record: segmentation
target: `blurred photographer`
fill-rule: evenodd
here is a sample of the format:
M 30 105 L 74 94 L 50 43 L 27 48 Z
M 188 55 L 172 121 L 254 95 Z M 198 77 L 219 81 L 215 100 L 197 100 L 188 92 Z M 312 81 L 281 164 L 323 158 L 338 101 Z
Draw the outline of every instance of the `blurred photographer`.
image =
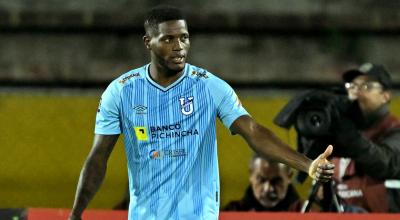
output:
M 400 181 L 391 179 L 400 179 L 400 120 L 391 114 L 389 110 L 389 106 L 392 96 L 391 90 L 392 84 L 390 75 L 383 66 L 368 63 L 362 65 L 359 69 L 349 70 L 343 74 L 343 79 L 348 97 L 354 104 L 358 104 L 360 112 L 361 120 L 356 120 L 353 118 L 345 117 L 341 115 L 334 124 L 333 133 L 336 150 L 333 160 L 336 166 L 335 179 L 337 185 L 337 193 L 347 205 L 362 207 L 369 212 L 400 212 Z

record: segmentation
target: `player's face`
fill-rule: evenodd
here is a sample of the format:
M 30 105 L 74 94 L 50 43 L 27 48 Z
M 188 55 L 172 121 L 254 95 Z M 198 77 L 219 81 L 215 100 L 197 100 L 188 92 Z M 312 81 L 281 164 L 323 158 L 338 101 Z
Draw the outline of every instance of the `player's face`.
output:
M 271 208 L 275 206 L 284 199 L 287 193 L 288 187 L 290 183 L 290 177 L 289 172 L 286 167 L 283 166 L 283 164 L 272 163 L 272 164 L 258 157 L 253 163 L 253 168 L 250 177 L 250 181 L 254 195 L 260 204 L 267 208 Z
M 374 111 L 381 106 L 386 103 L 390 100 L 390 92 L 383 90 L 382 85 L 378 82 L 374 81 L 370 81 L 366 75 L 360 75 L 352 81 L 355 97 L 358 101 L 360 107 L 362 111 L 367 113 Z
M 185 20 L 173 20 L 169 21 L 163 22 L 158 25 L 158 33 L 153 33 L 149 36 L 147 44 L 145 39 L 146 47 L 151 51 L 151 58 L 153 63 L 169 72 L 176 73 L 182 71 L 185 65 L 186 59 L 190 46 L 189 35 L 186 22 Z

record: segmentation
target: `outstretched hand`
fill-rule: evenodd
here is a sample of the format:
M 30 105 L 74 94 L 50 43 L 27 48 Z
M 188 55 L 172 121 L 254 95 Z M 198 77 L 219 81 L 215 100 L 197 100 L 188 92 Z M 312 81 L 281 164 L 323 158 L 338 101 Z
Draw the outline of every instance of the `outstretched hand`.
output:
M 334 172 L 334 164 L 333 164 L 326 159 L 331 155 L 331 154 L 333 150 L 333 146 L 329 145 L 326 149 L 324 153 L 320 154 L 310 165 L 308 174 L 314 179 L 321 182 L 325 182 L 330 181 Z

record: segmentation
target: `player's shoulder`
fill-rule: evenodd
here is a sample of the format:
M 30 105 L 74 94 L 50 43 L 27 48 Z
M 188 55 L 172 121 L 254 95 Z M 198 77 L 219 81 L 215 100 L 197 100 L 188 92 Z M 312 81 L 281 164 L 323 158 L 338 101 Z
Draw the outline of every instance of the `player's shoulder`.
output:
M 193 79 L 204 82 L 205 84 L 224 83 L 224 81 L 214 74 L 209 71 L 205 69 L 194 65 L 188 64 L 189 67 L 188 72 L 189 70 L 188 76 Z
M 212 91 L 218 91 L 218 92 L 231 90 L 231 88 L 227 82 L 220 78 L 216 75 L 203 68 L 202 68 L 192 65 L 189 64 L 189 77 L 190 77 L 195 80 L 202 83 L 208 88 Z
M 143 79 L 147 76 L 145 76 L 148 66 L 149 65 L 144 65 L 146 66 L 138 67 L 140 68 L 133 69 L 123 74 L 116 79 L 114 81 L 123 86 L 127 85 L 139 79 Z
M 112 87 L 119 90 L 128 85 L 132 83 L 136 80 L 144 79 L 145 77 L 146 72 L 147 68 L 148 65 L 146 65 L 135 69 L 133 69 L 125 73 L 124 73 L 115 79 L 110 83 L 110 87 Z

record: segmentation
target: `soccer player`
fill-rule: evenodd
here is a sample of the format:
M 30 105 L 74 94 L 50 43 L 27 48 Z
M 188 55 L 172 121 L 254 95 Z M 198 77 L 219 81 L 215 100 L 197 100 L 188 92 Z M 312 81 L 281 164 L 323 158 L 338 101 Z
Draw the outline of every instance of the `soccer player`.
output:
M 293 150 L 279 139 L 268 129 L 260 125 L 246 112 L 232 88 L 225 82 L 206 70 L 186 63 L 190 43 L 187 24 L 180 10 L 169 6 L 159 6 L 149 12 L 144 23 L 145 30 L 144 43 L 151 56 L 150 63 L 121 75 L 111 83 L 102 95 L 96 119 L 94 142 L 90 153 L 82 169 L 77 189 L 75 200 L 69 219 L 73 220 L 80 219 L 84 210 L 97 191 L 105 175 L 107 161 L 120 134 L 124 135 L 125 148 L 127 157 L 130 194 L 129 219 L 202 219 L 206 220 L 218 218 L 220 189 L 217 156 L 216 131 L 217 116 L 232 133 L 241 135 L 253 150 L 261 155 L 286 164 L 305 172 L 315 179 L 325 181 L 332 177 L 334 165 L 325 160 L 332 152 L 331 146 L 314 161 Z

